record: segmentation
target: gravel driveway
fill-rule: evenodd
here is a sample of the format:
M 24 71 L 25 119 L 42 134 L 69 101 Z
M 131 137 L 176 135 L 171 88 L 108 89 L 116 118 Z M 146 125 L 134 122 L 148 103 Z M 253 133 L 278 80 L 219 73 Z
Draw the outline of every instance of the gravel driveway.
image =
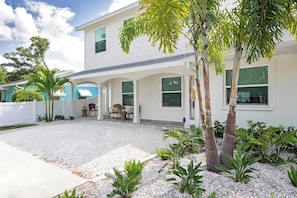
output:
M 127 122 L 124 123 L 115 121 L 102 121 L 83 119 L 77 119 L 72 121 L 68 120 L 62 121 L 57 121 L 49 123 L 42 123 L 37 126 L 6 131 L 0 133 L 0 140 L 20 149 L 31 153 L 41 159 L 72 171 L 78 167 L 117 149 L 129 145 L 147 153 L 154 154 L 156 149 L 165 147 L 169 142 L 162 139 L 163 135 L 162 128 L 167 125 L 151 125 L 135 124 Z M 133 153 L 129 156 L 133 159 Z

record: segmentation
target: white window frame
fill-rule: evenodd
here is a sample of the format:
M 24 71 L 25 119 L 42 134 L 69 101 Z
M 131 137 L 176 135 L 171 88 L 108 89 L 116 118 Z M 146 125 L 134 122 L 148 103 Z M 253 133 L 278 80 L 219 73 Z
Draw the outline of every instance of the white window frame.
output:
M 126 95 L 132 94 L 133 96 L 133 101 L 134 99 L 134 89 L 133 87 L 133 92 L 131 92 L 123 93 L 123 83 L 128 82 L 132 82 L 132 84 L 134 87 L 133 82 L 132 80 L 125 80 L 127 81 L 123 81 L 121 82 L 122 96 L 122 102 L 123 106 L 131 106 L 129 105 L 125 105 L 124 103 L 123 96 Z M 134 105 L 134 102 L 133 103 Z
M 161 107 L 164 108 L 182 108 L 183 106 L 183 77 L 181 76 L 163 76 L 165 77 L 161 77 L 161 97 L 160 96 L 161 100 Z M 162 88 L 163 84 L 162 83 L 163 83 L 163 79 L 170 78 L 176 78 L 178 77 L 180 78 L 181 86 L 180 90 L 178 91 L 163 91 Z M 180 104 L 181 102 L 180 106 L 164 106 L 163 103 L 163 93 L 180 93 Z
M 105 26 L 101 26 L 103 27 L 97 28 L 94 32 L 94 38 L 95 50 L 95 54 L 102 53 L 102 52 L 106 52 L 107 48 L 107 32 L 106 34 L 107 30 L 107 27 Z M 103 29 L 104 27 L 105 29 L 105 38 L 104 39 L 100 39 L 96 40 L 96 31 Z M 97 52 L 96 51 L 96 43 L 102 41 L 104 41 L 105 39 L 105 50 Z
M 246 66 L 241 67 L 240 69 L 252 68 L 263 67 L 268 67 L 268 83 L 266 84 L 246 85 L 238 85 L 238 88 L 247 87 L 256 87 L 267 86 L 268 88 L 268 99 L 267 104 L 257 104 L 253 103 L 249 104 L 245 104 L 237 103 L 237 110 L 262 110 L 266 111 L 264 110 L 270 111 L 274 109 L 274 108 L 272 105 L 274 99 L 273 98 L 271 92 L 271 79 L 273 76 L 273 72 L 272 68 L 269 64 L 265 63 L 260 65 Z M 228 109 L 229 103 L 228 105 L 227 92 L 227 88 L 229 88 L 232 86 L 227 86 L 226 83 L 226 71 L 228 70 L 232 70 L 232 68 L 229 68 L 225 70 L 224 75 L 223 82 L 224 80 L 223 87 L 224 85 L 223 96 L 223 109 Z

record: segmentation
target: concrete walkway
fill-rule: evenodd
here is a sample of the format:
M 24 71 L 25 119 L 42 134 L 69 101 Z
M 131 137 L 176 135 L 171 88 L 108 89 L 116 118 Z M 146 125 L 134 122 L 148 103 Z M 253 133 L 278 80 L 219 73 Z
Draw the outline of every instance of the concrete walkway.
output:
M 29 153 L 20 150 L 0 141 L 0 198 L 47 198 L 52 197 L 62 192 L 66 189 L 69 189 L 79 185 L 85 182 L 85 180 L 75 175 L 68 171 L 40 160 L 36 157 Z

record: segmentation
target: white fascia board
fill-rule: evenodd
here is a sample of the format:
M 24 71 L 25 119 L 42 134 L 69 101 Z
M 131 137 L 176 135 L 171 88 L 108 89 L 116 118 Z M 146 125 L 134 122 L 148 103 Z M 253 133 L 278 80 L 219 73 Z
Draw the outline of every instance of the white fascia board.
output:
M 75 28 L 76 31 L 80 31 L 85 29 L 85 28 L 94 24 L 102 21 L 115 16 L 121 13 L 129 10 L 139 6 L 139 2 L 138 1 L 136 2 L 131 4 L 127 6 L 115 11 L 108 14 L 102 16 L 91 21 L 81 25 Z
M 104 72 L 96 72 L 89 74 L 85 74 L 77 76 L 70 77 L 70 81 L 71 79 L 75 80 L 88 78 L 92 78 L 97 77 L 114 75 L 125 74 L 135 72 L 147 72 L 145 71 L 160 69 L 173 67 L 183 65 L 185 65 L 184 60 L 179 60 L 177 61 L 167 62 L 144 66 L 134 67 L 116 70 L 112 70 Z

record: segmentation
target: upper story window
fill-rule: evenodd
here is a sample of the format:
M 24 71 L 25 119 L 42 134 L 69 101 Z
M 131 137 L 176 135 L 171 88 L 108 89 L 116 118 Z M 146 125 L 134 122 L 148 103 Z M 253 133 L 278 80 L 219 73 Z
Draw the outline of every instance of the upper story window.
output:
M 133 89 L 134 91 L 133 85 L 133 81 L 123 81 L 122 84 L 122 104 L 125 106 L 133 106 L 134 104 L 134 96 Z
M 238 104 L 249 105 L 249 104 L 256 105 L 268 105 L 268 66 L 262 66 L 258 67 L 246 68 L 240 69 L 240 72 L 238 84 L 238 95 L 237 102 Z M 226 91 L 226 98 L 227 104 L 229 103 L 231 87 L 232 70 L 226 70 L 226 85 L 225 83 Z
M 172 77 L 168 78 L 162 78 L 162 106 L 165 107 L 181 107 L 181 77 Z
M 95 53 L 97 53 L 101 52 L 106 51 L 106 27 L 102 27 L 102 28 L 95 30 Z

